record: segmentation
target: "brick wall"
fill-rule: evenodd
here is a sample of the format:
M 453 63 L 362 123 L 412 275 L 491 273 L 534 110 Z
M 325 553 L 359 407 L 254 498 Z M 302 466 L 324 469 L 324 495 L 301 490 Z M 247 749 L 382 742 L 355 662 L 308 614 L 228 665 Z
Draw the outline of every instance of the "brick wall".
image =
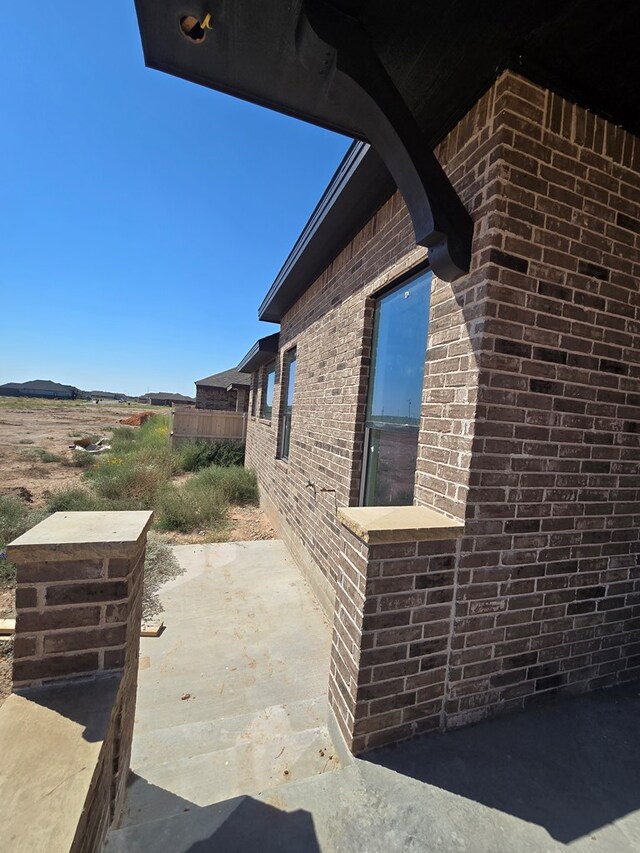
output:
M 447 716 L 450 726 L 513 707 L 527 707 L 560 690 L 576 692 L 640 675 L 638 597 L 640 429 L 640 140 L 514 75 L 506 73 L 495 86 L 496 129 L 502 139 L 498 153 L 499 189 L 486 223 L 486 237 L 477 262 L 483 273 L 482 333 L 477 350 L 479 396 L 467 507 L 467 533 L 460 556 Z
M 347 530 L 343 530 L 344 543 L 335 616 L 329 688 L 329 701 L 349 748 L 355 753 L 441 727 L 448 674 L 448 656 L 455 582 L 456 541 L 414 542 L 367 545 Z
M 559 691 L 580 691 L 640 675 L 638 611 L 640 376 L 640 140 L 507 71 L 440 145 L 436 153 L 475 221 L 471 274 L 453 285 L 433 280 L 415 500 L 465 522 L 465 536 L 457 547 L 445 679 L 439 684 L 440 724 L 451 726 L 543 700 Z M 331 701 L 359 747 L 405 736 L 438 717 L 429 709 L 405 728 L 409 705 L 384 711 L 379 685 L 375 697 L 363 698 L 373 614 L 413 635 L 413 614 L 425 605 L 407 603 L 388 615 L 373 587 L 379 560 L 357 548 L 336 521 L 336 506 L 357 504 L 373 310 L 372 294 L 425 259 L 423 250 L 415 248 L 407 211 L 396 193 L 282 319 L 281 353 L 296 345 L 298 364 L 289 464 L 275 460 L 280 385 L 277 373 L 273 423 L 250 419 L 247 457 L 286 537 L 318 567 L 336 592 L 336 629 L 332 667 Z M 408 652 L 412 642 L 403 640 L 383 654 L 404 674 L 393 695 L 419 706 L 418 692 L 406 687 L 417 662 Z M 356 608 L 345 578 L 359 571 Z M 442 556 L 440 543 L 419 555 L 425 560 Z
M 207 409 L 227 411 L 238 411 L 245 412 L 248 408 L 248 390 L 241 389 L 228 391 L 224 388 L 218 387 L 196 386 L 196 408 L 201 409 Z
M 56 679 L 124 668 L 131 619 L 139 623 L 145 541 L 136 553 L 129 559 L 123 557 L 67 560 L 49 559 L 23 563 L 19 566 L 16 593 L 17 616 L 14 655 L 13 681 L 16 688 L 46 683 Z

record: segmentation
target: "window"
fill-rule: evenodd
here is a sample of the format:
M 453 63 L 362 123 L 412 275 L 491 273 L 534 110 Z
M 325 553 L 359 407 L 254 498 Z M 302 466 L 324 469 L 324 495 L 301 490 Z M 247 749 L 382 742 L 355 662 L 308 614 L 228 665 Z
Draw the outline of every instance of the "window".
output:
M 255 371 L 251 377 L 251 413 L 252 417 L 255 417 L 257 412 L 257 403 L 259 384 L 259 371 Z
M 275 378 L 275 361 L 266 367 L 263 380 L 260 417 L 271 420 L 273 402 Z
M 430 271 L 425 271 L 377 299 L 375 309 L 371 369 L 366 421 L 364 473 L 361 503 L 368 506 L 410 505 L 413 501 L 419 426 L 428 326 L 431 277 Z
M 283 459 L 288 459 L 290 446 L 291 423 L 292 415 L 297 359 L 296 350 L 292 349 L 285 357 L 284 378 L 282 389 L 282 395 L 286 394 L 286 398 L 283 397 L 281 409 L 280 436 L 280 445 L 279 456 Z

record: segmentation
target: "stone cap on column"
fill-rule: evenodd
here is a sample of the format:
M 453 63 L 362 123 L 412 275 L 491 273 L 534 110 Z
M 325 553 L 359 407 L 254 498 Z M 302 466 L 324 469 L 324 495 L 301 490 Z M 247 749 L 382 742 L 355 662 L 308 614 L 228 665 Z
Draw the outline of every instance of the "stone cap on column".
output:
M 420 506 L 388 506 L 384 507 L 338 507 L 338 520 L 357 537 L 367 544 L 376 544 L 455 539 L 461 537 L 464 532 L 464 524 L 428 507 Z
M 153 516 L 151 511 L 94 511 L 90 512 L 57 512 L 32 528 L 7 546 L 7 557 L 16 564 L 36 560 L 80 560 L 110 557 L 126 557 L 135 552 L 150 526 Z

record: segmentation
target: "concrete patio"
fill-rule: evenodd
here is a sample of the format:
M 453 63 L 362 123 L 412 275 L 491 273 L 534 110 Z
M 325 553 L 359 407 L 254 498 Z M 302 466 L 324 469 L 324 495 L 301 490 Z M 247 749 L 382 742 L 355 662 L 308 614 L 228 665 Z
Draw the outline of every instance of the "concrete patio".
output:
M 569 700 L 442 735 L 430 735 L 340 763 L 326 725 L 326 692 L 331 628 L 280 541 L 176 547 L 185 574 L 165 586 L 162 595 L 167 629 L 160 638 L 142 640 L 139 693 L 130 788 L 122 828 L 110 834 L 107 853 L 206 853 L 210 851 L 301 851 L 385 853 L 408 850 L 444 853 L 509 853 L 516 851 L 607 851 L 622 853 L 640 850 L 640 686 L 636 684 Z

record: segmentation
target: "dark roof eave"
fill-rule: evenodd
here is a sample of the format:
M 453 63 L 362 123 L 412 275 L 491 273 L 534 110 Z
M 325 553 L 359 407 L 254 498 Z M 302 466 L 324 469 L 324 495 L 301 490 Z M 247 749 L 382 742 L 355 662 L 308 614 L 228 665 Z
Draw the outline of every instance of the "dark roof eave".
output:
M 347 245 L 377 210 L 395 191 L 395 184 L 381 159 L 367 143 L 354 142 L 348 150 L 263 301 L 258 312 L 259 320 L 279 323 L 286 312 L 322 272 L 330 261 Z
M 248 352 L 241 361 L 238 366 L 238 370 L 242 373 L 252 374 L 263 365 L 273 360 L 278 351 L 279 345 L 279 332 L 269 336 L 259 339 Z

